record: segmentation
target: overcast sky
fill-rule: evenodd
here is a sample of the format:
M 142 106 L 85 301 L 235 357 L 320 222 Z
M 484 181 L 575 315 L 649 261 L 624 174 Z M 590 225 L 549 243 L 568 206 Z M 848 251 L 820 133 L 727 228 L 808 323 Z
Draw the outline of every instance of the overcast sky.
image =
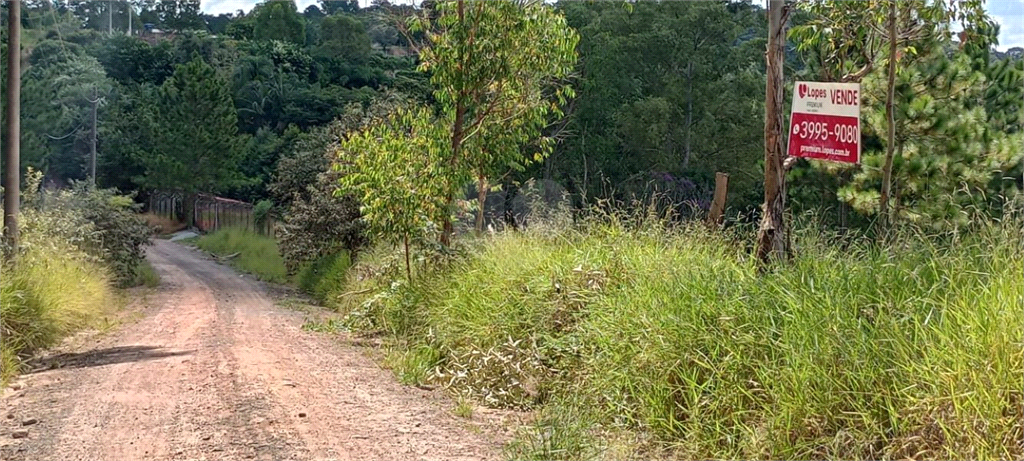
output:
M 1016 47 L 1024 47 L 1024 0 L 987 0 L 986 7 L 991 15 L 1001 26 L 998 49 L 1004 51 L 1009 48 Z M 232 13 L 240 9 L 247 11 L 259 1 L 256 0 L 204 0 L 201 5 L 204 12 L 212 14 Z M 318 3 L 318 0 L 296 0 L 299 11 L 303 11 L 307 6 Z M 413 0 L 392 0 L 393 3 L 409 3 Z M 369 0 L 360 0 L 361 6 L 369 6 Z M 764 1 L 754 0 L 760 3 Z

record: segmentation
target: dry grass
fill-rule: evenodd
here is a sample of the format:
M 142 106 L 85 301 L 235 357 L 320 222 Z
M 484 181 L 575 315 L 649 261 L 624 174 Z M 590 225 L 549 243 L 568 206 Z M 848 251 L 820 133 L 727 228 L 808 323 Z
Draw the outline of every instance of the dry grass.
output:
M 187 228 L 187 224 L 150 213 L 145 213 L 143 216 L 148 226 L 158 235 L 165 235 L 172 234 Z

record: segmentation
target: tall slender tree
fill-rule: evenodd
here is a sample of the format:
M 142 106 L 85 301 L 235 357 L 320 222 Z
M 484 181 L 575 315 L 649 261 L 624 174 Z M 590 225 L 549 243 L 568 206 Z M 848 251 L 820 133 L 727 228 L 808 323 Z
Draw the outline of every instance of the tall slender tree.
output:
M 765 198 L 762 217 L 757 238 L 757 258 L 764 263 L 786 259 L 790 256 L 790 242 L 784 218 L 786 193 L 784 158 L 783 118 L 784 96 L 784 76 L 783 71 L 784 59 L 785 27 L 787 12 L 784 0 L 770 0 L 768 5 L 769 23 L 769 36 L 768 40 L 765 119 Z
M 564 17 L 539 1 L 456 1 L 438 2 L 431 13 L 437 15 L 432 24 L 425 16 L 414 22 L 414 31 L 426 31 L 430 46 L 421 50 L 421 69 L 430 72 L 435 96 L 449 129 L 448 168 L 460 176 L 452 182 L 457 188 L 475 173 L 479 189 L 486 190 L 488 177 L 496 170 L 531 161 L 522 156 L 519 147 L 527 141 L 537 137 L 549 113 L 558 112 L 558 107 L 543 92 L 545 84 L 569 74 L 576 61 L 575 47 L 579 39 L 575 31 L 566 24 Z M 556 85 L 549 94 L 558 102 L 573 94 L 567 85 Z M 449 245 L 453 230 L 451 219 L 447 217 L 443 223 L 442 244 Z M 453 206 L 456 189 L 447 193 L 446 203 L 449 208 Z M 544 157 L 541 151 L 532 161 Z

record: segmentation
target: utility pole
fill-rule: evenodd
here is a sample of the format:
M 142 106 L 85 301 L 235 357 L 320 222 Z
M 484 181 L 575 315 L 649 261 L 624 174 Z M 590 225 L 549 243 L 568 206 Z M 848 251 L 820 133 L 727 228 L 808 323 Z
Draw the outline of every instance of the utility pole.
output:
M 20 59 L 20 0 L 8 0 L 8 26 L 9 38 L 8 42 L 7 81 L 7 92 L 6 96 L 8 104 L 6 116 L 7 130 L 4 176 L 4 236 L 12 249 L 17 249 L 19 241 L 18 219 L 20 200 Z
M 108 0 L 108 35 L 112 35 L 112 14 L 113 4 L 112 0 Z
M 128 11 L 128 36 L 132 36 L 132 26 L 133 16 L 132 18 L 133 12 L 133 8 L 130 1 L 125 3 Z
M 99 100 L 97 93 L 97 89 L 94 86 L 94 93 L 93 98 L 90 102 L 92 106 L 92 116 L 91 139 L 90 152 L 91 156 L 90 165 L 90 181 L 94 187 L 96 183 L 96 172 L 97 154 L 96 150 L 97 136 L 97 107 Z
M 789 239 L 784 219 L 786 192 L 784 157 L 783 123 L 784 91 L 783 68 L 784 62 L 785 26 L 787 13 L 784 0 L 768 0 L 769 31 L 767 54 L 765 124 L 765 181 L 764 186 L 765 198 L 762 217 L 757 237 L 757 259 L 766 264 L 774 261 L 785 261 L 790 255 Z

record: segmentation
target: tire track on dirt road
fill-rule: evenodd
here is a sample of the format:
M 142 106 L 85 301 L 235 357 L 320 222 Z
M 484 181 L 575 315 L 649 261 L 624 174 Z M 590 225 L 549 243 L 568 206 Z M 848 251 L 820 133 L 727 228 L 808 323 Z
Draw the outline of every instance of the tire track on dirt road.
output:
M 362 351 L 300 329 L 302 314 L 275 307 L 261 284 L 201 256 L 199 252 L 160 239 L 148 250 L 148 257 L 163 281 L 144 318 L 84 350 L 50 357 L 62 367 L 31 373 L 23 378 L 26 388 L 3 397 L 4 432 L 0 438 L 0 458 L 7 460 L 153 460 L 203 459 L 234 460 L 494 459 L 500 456 L 500 435 L 473 430 L 445 410 L 438 394 L 399 385 L 390 373 L 377 367 Z M 10 438 L 24 418 L 37 418 L 25 439 Z

